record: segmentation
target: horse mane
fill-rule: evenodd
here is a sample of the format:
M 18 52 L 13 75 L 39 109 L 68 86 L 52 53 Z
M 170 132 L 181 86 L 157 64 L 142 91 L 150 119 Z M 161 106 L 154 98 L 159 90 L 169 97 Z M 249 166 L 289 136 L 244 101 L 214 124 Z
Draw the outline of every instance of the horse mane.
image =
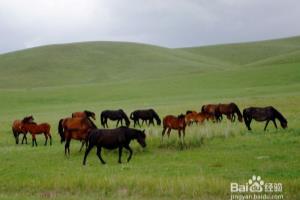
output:
M 84 113 L 88 116 L 95 115 L 95 113 L 87 110 L 84 110 Z
M 34 120 L 33 116 L 26 116 L 28 117 L 24 117 L 21 121 L 23 123 L 31 123 L 36 124 L 36 123 L 32 121 L 33 122 L 29 122 L 29 120 Z
M 180 119 L 184 118 L 185 120 L 185 115 L 183 114 L 181 114 L 176 117 L 179 119 Z
M 120 111 L 123 118 L 125 119 L 127 125 L 128 124 L 130 123 L 130 121 L 128 117 L 125 112 L 121 109 L 118 110 Z
M 92 128 L 97 129 L 98 129 L 98 128 L 93 121 L 89 118 L 86 119 L 91 123 L 92 127 Z
M 158 115 L 155 111 L 154 109 L 150 109 L 153 114 L 153 116 L 155 119 L 158 125 L 159 124 L 160 125 L 161 124 L 161 120 Z
M 238 119 L 241 121 L 243 118 L 243 116 L 238 107 L 235 103 L 231 102 L 230 104 L 233 106 L 238 116 Z
M 273 107 L 271 107 L 275 114 L 275 115 L 279 120 L 281 122 L 287 123 L 287 121 L 285 117 L 276 109 Z

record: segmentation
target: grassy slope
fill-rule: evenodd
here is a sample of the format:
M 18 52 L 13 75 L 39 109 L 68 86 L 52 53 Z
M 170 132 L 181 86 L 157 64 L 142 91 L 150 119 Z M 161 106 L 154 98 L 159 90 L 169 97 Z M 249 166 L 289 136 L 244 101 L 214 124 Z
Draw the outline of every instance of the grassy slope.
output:
M 300 183 L 300 162 L 298 154 L 299 148 L 300 80 L 299 37 L 288 39 L 254 43 L 183 49 L 169 49 L 141 44 L 100 42 L 96 43 L 83 43 L 42 47 L 0 55 L 0 114 L 0 157 L 3 162 L 1 166 L 0 199 L 34 199 L 46 198 L 63 199 L 67 196 L 71 199 L 93 199 L 97 197 L 116 198 L 129 197 L 133 199 L 148 198 L 186 198 L 221 199 L 229 197 L 229 183 L 233 181 L 245 182 L 253 174 L 261 175 L 266 181 L 283 182 L 285 195 L 289 199 L 299 199 Z M 63 156 L 63 145 L 59 144 L 59 140 L 56 130 L 58 119 L 78 110 L 90 109 L 98 113 L 105 108 L 124 108 L 127 113 L 137 108 L 152 107 L 158 110 L 160 115 L 175 114 L 190 109 L 199 109 L 204 102 L 227 102 L 234 101 L 242 108 L 253 105 L 262 106 L 271 104 L 278 108 L 289 119 L 289 129 L 285 131 L 275 131 L 271 123 L 267 134 L 262 133 L 263 124 L 253 123 L 253 134 L 247 132 L 243 124 L 231 124 L 224 121 L 221 125 L 209 124 L 205 126 L 188 128 L 186 142 L 188 150 L 180 150 L 175 134 L 161 146 L 159 137 L 162 127 L 146 128 L 148 135 L 148 148 L 142 151 L 135 143 L 132 163 L 120 165 L 116 164 L 116 153 L 105 152 L 104 157 L 108 162 L 108 166 L 100 166 L 94 153 L 90 155 L 87 168 L 81 166 L 82 153 L 78 153 L 79 144 L 75 141 L 71 145 L 71 158 L 67 159 Z M 13 120 L 32 113 L 38 122 L 47 121 L 53 126 L 54 144 L 51 148 L 39 146 L 36 150 L 26 145 L 15 145 L 10 130 L 10 124 Z M 44 138 L 40 136 L 37 143 L 42 144 Z

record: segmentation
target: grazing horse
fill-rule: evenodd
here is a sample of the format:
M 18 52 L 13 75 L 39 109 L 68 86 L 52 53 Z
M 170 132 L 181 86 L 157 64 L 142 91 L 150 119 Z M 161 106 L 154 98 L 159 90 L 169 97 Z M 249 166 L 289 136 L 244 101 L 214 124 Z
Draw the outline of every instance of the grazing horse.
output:
M 77 117 L 89 118 L 90 117 L 95 120 L 96 120 L 96 116 L 94 112 L 88 111 L 86 110 L 82 112 L 76 112 L 72 113 L 72 118 Z
M 226 115 L 227 119 L 231 120 L 233 123 L 235 120 L 235 113 L 238 117 L 238 120 L 241 122 L 243 122 L 243 117 L 238 107 L 235 103 L 230 103 L 228 104 L 219 104 L 218 106 L 218 110 L 221 115 L 221 120 L 222 118 L 222 114 Z
M 189 126 L 195 122 L 196 122 L 196 118 L 198 114 L 196 111 L 187 111 L 185 117 L 186 124 Z
M 108 149 L 114 149 L 118 148 L 119 150 L 119 157 L 118 162 L 121 163 L 121 161 L 122 151 L 123 147 L 129 151 L 129 156 L 127 160 L 127 162 L 129 162 L 132 156 L 132 150 L 129 145 L 131 141 L 132 140 L 136 139 L 139 144 L 143 147 L 146 147 L 145 137 L 146 139 L 145 131 L 141 131 L 136 129 L 132 129 L 123 126 L 115 129 L 95 129 L 89 132 L 89 144 L 87 149 L 86 150 L 83 161 L 83 165 L 87 164 L 86 163 L 86 159 L 89 153 L 94 146 L 97 146 L 97 155 L 103 165 L 106 162 L 102 159 L 101 154 L 101 149 L 102 147 Z
M 278 119 L 279 120 L 281 125 L 283 129 L 287 128 L 287 121 L 281 113 L 273 107 L 271 106 L 267 106 L 269 107 L 250 107 L 243 110 L 243 114 L 245 125 L 247 126 L 248 130 L 251 130 L 250 124 L 253 118 L 254 119 L 259 122 L 263 121 L 267 121 L 265 126 L 264 130 L 265 132 L 269 122 L 270 121 L 272 121 L 277 130 L 276 119 Z
M 172 129 L 178 130 L 178 135 L 181 140 L 181 130 L 183 133 L 183 139 L 184 141 L 185 133 L 186 124 L 185 119 L 185 115 L 182 114 L 177 117 L 172 115 L 167 115 L 163 120 L 163 127 L 162 136 L 162 140 L 163 142 L 163 138 L 166 131 L 168 129 L 167 133 L 168 137 L 169 138 L 171 130 Z
M 26 145 L 27 143 L 27 138 L 26 136 L 27 132 L 23 130 L 22 129 L 22 120 L 15 120 L 12 125 L 12 131 L 15 138 L 16 144 L 20 143 L 19 142 L 19 135 L 22 134 L 23 134 L 22 145 L 25 139 Z M 28 119 L 26 120 L 31 120 L 29 121 L 33 123 L 34 119 L 32 116 L 27 116 L 29 117 L 25 117 L 23 120 L 26 118 Z
M 214 116 L 215 119 L 218 123 L 221 119 L 221 113 L 220 113 L 218 108 L 218 104 L 206 104 L 208 105 L 203 105 L 201 109 L 201 112 L 204 113 L 210 114 Z
M 101 124 L 104 128 L 107 127 L 108 129 L 108 125 L 107 123 L 108 119 L 112 120 L 113 121 L 117 121 L 116 127 L 118 127 L 119 123 L 120 122 L 121 122 L 121 126 L 123 126 L 123 118 L 125 121 L 125 123 L 128 128 L 130 124 L 130 123 L 129 119 L 126 114 L 122 109 L 118 109 L 120 110 L 106 110 L 102 111 L 100 116 L 101 120 Z
M 141 128 L 140 122 L 139 124 L 139 119 L 143 120 L 142 121 L 142 125 L 146 120 L 146 126 L 147 124 L 147 120 L 149 120 L 149 122 L 148 126 L 150 126 L 150 124 L 153 124 L 154 127 L 154 118 L 156 121 L 157 125 L 159 125 L 161 124 L 161 120 L 158 115 L 154 110 L 155 109 L 147 109 L 145 110 L 137 110 L 133 111 L 130 115 L 130 119 L 134 121 L 134 128 L 137 123 Z
M 58 131 L 61 138 L 61 142 L 62 144 L 65 140 L 66 141 L 65 148 L 65 155 L 70 155 L 70 145 L 71 139 L 82 141 L 82 145 L 80 151 L 83 147 L 84 143 L 84 141 L 87 142 L 87 140 L 88 132 L 93 129 L 97 129 L 96 125 L 88 118 L 74 117 L 76 118 L 68 118 L 60 119 L 58 127 Z
M 29 117 L 25 117 L 22 121 L 22 128 L 23 132 L 29 132 L 32 136 L 32 146 L 37 146 L 36 137 L 36 135 L 40 134 L 44 134 L 46 140 L 44 145 L 47 145 L 48 137 L 50 138 L 50 145 L 52 145 L 52 137 L 50 131 L 51 126 L 47 123 L 35 124 L 37 123 L 32 122 L 33 120 L 32 116 Z

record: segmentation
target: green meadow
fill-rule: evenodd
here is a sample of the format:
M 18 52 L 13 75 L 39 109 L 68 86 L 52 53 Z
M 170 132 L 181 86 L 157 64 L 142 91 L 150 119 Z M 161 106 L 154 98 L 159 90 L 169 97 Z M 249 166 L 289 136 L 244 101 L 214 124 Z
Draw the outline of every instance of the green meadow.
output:
M 284 39 L 246 43 L 175 49 L 171 49 L 143 44 L 112 42 L 90 42 L 44 46 L 0 55 L 0 199 L 164 199 L 230 199 L 230 182 L 244 184 L 254 175 L 261 176 L 265 182 L 282 183 L 284 199 L 300 199 L 300 36 Z M 225 103 L 234 102 L 242 109 L 251 106 L 274 106 L 288 119 L 288 129 L 283 130 L 280 126 L 277 131 L 271 122 L 266 132 L 263 131 L 264 123 L 252 122 L 252 132 L 248 131 L 243 123 L 231 123 L 225 119 L 217 124 L 211 122 L 186 128 L 185 144 L 180 145 L 177 132 L 172 131 L 170 137 L 161 142 L 161 126 L 142 127 L 147 133 L 147 147 L 143 150 L 136 142 L 132 142 L 133 156 L 130 163 L 126 163 L 127 151 L 123 152 L 123 164 L 117 164 L 118 152 L 104 150 L 103 157 L 107 164 L 101 165 L 94 149 L 89 155 L 86 166 L 82 166 L 83 152 L 79 152 L 80 142 L 71 141 L 71 155 L 68 159 L 64 154 L 64 144 L 61 144 L 57 129 L 59 119 L 70 116 L 73 111 L 90 110 L 97 114 L 96 125 L 100 127 L 99 115 L 102 110 L 123 108 L 128 115 L 135 109 L 154 108 L 162 118 L 168 114 L 178 115 L 188 110 L 199 110 L 204 103 Z M 16 145 L 11 129 L 12 121 L 28 115 L 33 115 L 36 122 L 50 122 L 53 138 L 53 145 L 44 147 L 44 135 L 37 136 L 38 147 L 31 147 L 31 135 L 27 135 L 28 145 Z M 115 123 L 111 122 L 109 127 L 115 127 Z

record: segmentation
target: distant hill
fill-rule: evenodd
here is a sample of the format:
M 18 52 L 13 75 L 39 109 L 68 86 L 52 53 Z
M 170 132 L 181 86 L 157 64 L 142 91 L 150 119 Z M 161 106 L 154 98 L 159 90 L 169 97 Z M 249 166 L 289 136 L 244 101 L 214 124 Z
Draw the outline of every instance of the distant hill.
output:
M 46 87 L 50 86 L 71 85 L 91 84 L 96 83 L 107 83 L 130 80 L 156 79 L 173 76 L 178 76 L 186 74 L 194 74 L 217 70 L 228 70 L 245 65 L 254 66 L 276 64 L 294 62 L 300 62 L 300 37 L 293 37 L 284 39 L 247 43 L 175 49 L 171 49 L 157 46 L 143 44 L 119 42 L 90 42 L 43 46 L 0 55 L 0 88 Z

